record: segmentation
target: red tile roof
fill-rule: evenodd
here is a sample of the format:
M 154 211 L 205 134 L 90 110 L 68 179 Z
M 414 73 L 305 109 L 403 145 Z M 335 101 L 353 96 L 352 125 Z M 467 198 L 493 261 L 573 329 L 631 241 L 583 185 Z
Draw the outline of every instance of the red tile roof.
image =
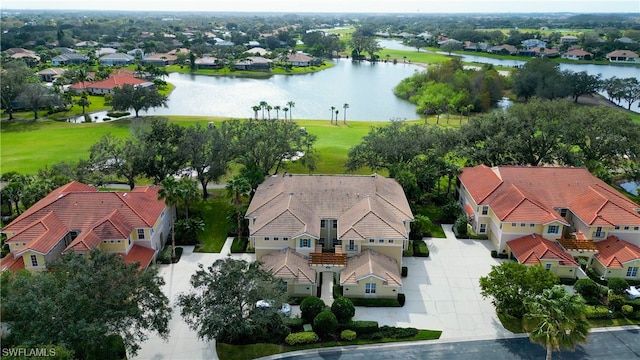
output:
M 10 253 L 0 260 L 0 272 L 7 270 L 17 270 L 24 269 L 24 262 L 22 257 L 20 256 L 16 256 L 12 253 Z
M 153 226 L 165 207 L 164 201 L 158 200 L 158 187 L 139 187 L 130 192 L 98 192 L 95 188 L 76 182 L 72 182 L 53 191 L 22 214 L 3 229 L 4 233 L 13 234 L 6 242 L 25 242 L 28 248 L 46 254 L 69 231 L 77 231 L 79 236 L 66 248 L 81 252 L 90 250 L 106 239 L 125 239 L 136 228 L 148 228 Z
M 134 244 L 131 248 L 126 256 L 124 256 L 124 261 L 129 264 L 134 263 L 139 263 L 139 269 L 146 269 L 150 265 L 156 250 L 136 244 Z
M 640 259 L 640 247 L 623 240 L 621 240 L 617 237 L 612 235 L 606 239 L 595 244 L 600 252 L 594 256 L 604 267 L 623 268 L 624 263 Z
M 138 85 L 148 83 L 148 80 L 139 79 L 131 76 L 125 75 L 115 75 L 104 80 L 91 83 L 84 83 L 84 88 L 101 89 L 112 89 L 116 87 L 121 87 L 124 85 Z M 76 83 L 71 86 L 71 88 L 76 89 L 83 89 L 83 83 Z
M 560 265 L 569 266 L 579 266 L 572 256 L 562 250 L 559 245 L 537 234 L 531 234 L 507 242 L 507 245 L 521 264 L 532 265 L 541 264 L 540 260 L 557 260 Z
M 591 174 L 584 168 L 554 167 L 529 167 L 503 166 L 491 168 L 483 165 L 464 169 L 459 178 L 478 205 L 489 205 L 501 220 L 507 222 L 526 222 L 548 223 L 552 221 L 566 222 L 555 209 L 568 208 L 585 223 L 592 226 L 609 225 L 640 225 L 640 205 L 633 203 L 610 186 Z

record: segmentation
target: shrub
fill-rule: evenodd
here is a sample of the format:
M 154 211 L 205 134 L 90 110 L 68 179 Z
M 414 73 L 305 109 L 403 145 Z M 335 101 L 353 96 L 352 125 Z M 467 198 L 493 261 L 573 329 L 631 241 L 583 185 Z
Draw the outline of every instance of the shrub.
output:
M 176 243 L 180 245 L 196 245 L 198 242 L 198 234 L 204 230 L 204 221 L 201 219 L 196 217 L 192 217 L 188 219 L 180 219 L 175 222 L 175 229 Z
M 594 269 L 590 268 L 589 267 L 586 271 L 587 275 L 598 284 L 606 286 L 607 285 L 607 281 L 606 280 L 602 280 L 600 276 Z
M 331 311 L 325 310 L 317 315 L 313 321 L 313 328 L 320 338 L 324 338 L 331 334 L 335 333 L 338 325 L 338 321 L 335 315 Z
M 357 335 L 355 331 L 349 330 L 343 330 L 340 334 L 340 338 L 343 340 L 348 341 L 352 341 L 356 339 Z
M 497 250 L 492 250 L 491 253 L 491 257 L 493 258 L 497 258 L 498 256 Z
M 303 331 L 304 319 L 296 317 L 297 318 L 284 318 L 283 321 L 286 326 L 290 329 L 292 333 L 299 332 Z
M 369 334 L 365 334 L 360 336 L 361 339 L 372 339 L 395 338 L 405 338 L 415 336 L 420 332 L 415 328 L 403 328 L 387 326 L 381 326 L 378 331 Z
M 631 317 L 632 319 L 636 320 L 640 320 L 640 311 L 635 311 Z
M 377 321 L 351 321 L 341 325 L 338 327 L 342 330 L 350 330 L 354 331 L 358 334 L 368 334 L 373 333 L 378 331 L 379 326 Z
M 602 295 L 601 287 L 597 283 L 588 277 L 587 279 L 580 279 L 575 282 L 574 287 L 575 291 L 586 299 L 584 300 L 591 299 L 600 299 Z
M 403 252 L 403 256 L 407 257 L 412 256 L 414 256 L 414 249 L 413 240 L 409 240 L 408 246 Z
M 623 295 L 625 290 L 625 289 L 629 288 L 629 284 L 628 283 L 625 279 L 619 278 L 612 278 L 608 280 L 607 285 L 611 291 L 618 295 Z
M 355 314 L 355 307 L 350 299 L 343 297 L 336 298 L 331 307 L 331 311 L 336 317 L 338 322 L 343 323 L 350 321 Z
M 405 294 L 401 293 L 399 293 L 398 296 L 398 302 L 400 305 L 400 307 L 404 306 L 406 299 Z
M 467 235 L 467 220 L 466 216 L 459 216 L 455 221 L 453 228 L 454 232 L 457 237 L 466 237 Z
M 235 237 L 234 238 L 231 247 L 231 253 L 244 253 L 247 247 L 248 242 L 248 238 L 244 237 L 239 238 Z
M 401 307 L 401 306 L 397 299 L 368 298 L 351 298 L 352 303 L 356 306 L 373 307 Z
M 608 299 L 609 307 L 612 310 L 616 311 L 620 311 L 620 310 L 624 304 L 625 306 L 626 297 L 621 295 L 614 294 L 610 295 Z
M 157 262 L 163 264 L 171 264 L 171 257 L 172 253 L 170 245 L 166 245 L 160 253 L 158 257 Z
M 588 305 L 585 309 L 585 314 L 587 319 L 605 319 L 609 317 L 610 316 L 610 312 L 608 308 L 603 306 L 597 306 L 593 307 Z
M 624 316 L 627 317 L 633 313 L 633 307 L 629 305 L 624 305 L 621 307 L 621 311 Z
M 401 276 L 403 277 L 407 277 L 408 273 L 408 267 L 404 266 L 401 269 Z
M 296 333 L 292 333 L 288 335 L 285 339 L 286 343 L 291 346 L 303 344 L 308 344 L 317 342 L 320 340 L 317 334 L 313 332 L 300 332 Z
M 577 278 L 573 278 L 561 277 L 563 278 L 559 278 L 559 280 L 560 284 L 565 285 L 575 285 L 578 279 Z
M 301 303 L 300 306 L 301 313 L 301 317 L 310 323 L 314 321 L 315 317 L 322 311 L 323 311 L 326 305 L 323 300 L 314 296 L 305 298 Z
M 423 241 L 414 241 L 414 256 L 417 257 L 429 257 L 429 250 L 427 244 Z

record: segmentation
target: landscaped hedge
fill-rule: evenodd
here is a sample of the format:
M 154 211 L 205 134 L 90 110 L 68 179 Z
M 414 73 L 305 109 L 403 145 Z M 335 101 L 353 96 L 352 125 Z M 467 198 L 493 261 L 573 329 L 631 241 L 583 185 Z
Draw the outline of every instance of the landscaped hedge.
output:
M 244 253 L 246 250 L 248 242 L 248 238 L 243 237 L 239 239 L 236 236 L 233 240 L 231 247 L 231 253 Z
M 413 240 L 409 240 L 409 243 L 407 247 L 403 252 L 403 256 L 407 257 L 414 256 L 414 244 L 413 246 L 414 241 Z
M 578 279 L 576 278 L 566 278 L 560 277 L 559 280 L 560 284 L 565 285 L 574 285 Z
M 606 319 L 610 317 L 610 312 L 608 308 L 604 306 L 597 306 L 595 307 L 591 306 L 587 306 L 586 309 L 586 314 L 585 314 L 587 319 Z
M 315 332 L 300 332 L 296 333 L 292 333 L 288 335 L 285 339 L 286 343 L 291 346 L 303 344 L 308 344 L 317 342 L 320 340 L 318 336 Z
M 304 319 L 296 317 L 297 318 L 284 318 L 283 320 L 284 324 L 290 328 L 291 332 L 292 333 L 301 332 L 303 331 Z
M 600 276 L 594 269 L 590 268 L 586 270 L 586 274 L 593 280 L 597 283 L 604 286 L 607 286 L 607 280 L 602 280 L 601 281 Z
M 423 241 L 414 241 L 414 256 L 417 257 L 429 257 L 429 250 L 427 244 Z
M 157 261 L 158 263 L 163 264 L 169 264 L 178 262 L 183 252 L 183 248 L 181 247 L 176 247 L 176 257 L 172 262 L 172 252 L 171 245 L 166 245 L 163 249 L 158 256 Z
M 368 334 L 376 332 L 379 330 L 379 325 L 377 321 L 351 321 L 346 323 L 337 325 L 339 331 L 350 330 L 354 331 L 358 334 L 362 335 L 364 334 Z
M 386 299 L 364 298 L 349 298 L 355 306 L 374 307 L 401 307 L 401 306 L 397 299 Z
M 368 334 L 364 334 L 359 337 L 362 339 L 372 339 L 395 338 L 405 338 L 414 336 L 418 334 L 419 330 L 415 328 L 405 328 L 386 326 L 381 326 L 378 331 Z
M 355 340 L 357 336 L 357 334 L 355 331 L 349 330 L 344 330 L 340 333 L 340 337 L 342 340 L 349 341 Z

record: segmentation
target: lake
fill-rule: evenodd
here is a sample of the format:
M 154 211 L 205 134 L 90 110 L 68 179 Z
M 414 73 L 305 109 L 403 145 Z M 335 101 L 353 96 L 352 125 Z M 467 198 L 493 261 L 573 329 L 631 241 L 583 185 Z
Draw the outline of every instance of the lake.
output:
M 640 66 L 634 65 L 617 65 L 613 64 L 603 65 L 588 64 L 566 63 L 560 63 L 560 69 L 565 70 L 570 70 L 574 72 L 580 72 L 585 71 L 591 75 L 601 75 L 602 79 L 606 79 L 614 77 L 623 78 L 640 78 Z M 455 56 L 460 56 L 464 62 L 472 62 L 484 64 L 490 64 L 509 67 L 522 66 L 526 61 L 503 59 L 497 59 L 474 55 L 460 54 L 455 54 Z M 399 40 L 379 39 L 378 43 L 383 47 L 397 50 L 416 51 L 416 49 L 402 44 Z M 630 109 L 635 112 L 640 112 L 640 105 L 637 101 Z M 626 107 L 627 102 L 622 101 L 621 104 Z M 448 54 L 443 52 L 437 52 L 441 54 Z
M 295 75 L 274 75 L 268 78 L 258 78 L 196 75 L 176 73 L 172 73 L 164 80 L 176 86 L 169 98 L 168 108 L 158 108 L 148 111 L 146 115 L 182 115 L 215 116 L 246 118 L 255 116 L 252 107 L 264 101 L 273 106 L 287 107 L 287 102 L 292 101 L 296 103 L 290 112 L 294 119 L 331 119 L 331 106 L 336 107 L 340 121 L 344 119 L 343 104 L 348 103 L 347 120 L 387 121 L 391 119 L 418 119 L 414 105 L 393 95 L 393 88 L 403 79 L 423 69 L 415 65 L 386 63 L 353 62 L 349 59 L 334 59 L 335 67 L 315 73 Z M 272 109 L 271 115 L 274 119 L 277 113 Z M 281 110 L 279 115 L 282 119 L 284 115 Z

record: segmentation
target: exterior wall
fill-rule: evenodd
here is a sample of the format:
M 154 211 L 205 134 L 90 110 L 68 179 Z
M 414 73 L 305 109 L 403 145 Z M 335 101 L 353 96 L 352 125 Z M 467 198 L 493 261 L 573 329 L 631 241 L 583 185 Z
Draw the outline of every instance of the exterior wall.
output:
M 347 297 L 356 298 L 391 298 L 396 299 L 399 291 L 399 287 L 391 286 L 386 286 L 382 280 L 375 277 L 370 277 L 360 280 L 357 285 L 343 285 L 343 296 Z M 376 294 L 366 294 L 365 291 L 366 287 L 366 283 L 376 283 Z
M 620 278 L 636 280 L 640 280 L 640 268 L 635 277 L 627 277 L 627 272 L 630 267 L 640 267 L 640 258 L 623 264 L 623 268 L 605 268 L 603 264 L 596 260 L 594 260 L 592 265 L 595 270 L 606 278 Z
M 316 296 L 317 294 L 317 286 L 313 284 L 288 284 L 288 292 L 290 295 L 297 296 Z
M 392 258 L 396 260 L 398 265 L 398 270 L 400 270 L 402 265 L 402 241 L 398 240 L 394 240 L 394 244 L 388 244 L 388 240 L 385 240 L 385 244 L 377 244 L 377 238 L 376 240 L 376 244 L 364 243 L 362 246 L 362 251 L 369 249 L 371 249 L 379 253 L 387 256 Z
M 152 229 L 153 229 L 151 236 L 151 248 L 152 248 L 158 251 L 162 249 L 171 235 L 172 222 L 174 221 L 176 214 L 175 207 L 165 207 L 162 214 L 156 221 Z
M 551 271 L 556 275 L 561 278 L 575 278 L 577 275 L 577 266 L 563 266 L 559 265 L 557 260 L 549 260 L 541 259 L 541 266 L 546 269 L 547 263 L 551 265 L 550 271 Z
M 99 244 L 99 248 L 104 251 L 114 253 L 125 253 L 129 247 L 129 243 L 128 239 L 113 239 L 109 240 L 104 240 Z
M 25 269 L 34 272 L 41 272 L 46 270 L 46 261 L 44 255 L 31 251 L 26 251 L 22 256 L 25 265 Z M 31 255 L 35 255 L 37 260 L 37 266 L 32 266 Z
M 65 241 L 65 238 L 63 238 L 53 247 L 49 253 L 44 256 L 46 263 L 48 264 L 59 258 L 66 247 L 67 245 Z
M 296 245 L 296 240 L 299 244 L 299 238 L 289 238 L 289 240 L 285 241 L 283 236 L 276 236 L 280 240 L 274 241 L 274 236 L 273 236 L 268 236 L 270 240 L 264 240 L 264 237 L 251 237 L 251 246 L 255 249 L 256 259 L 260 259 L 261 257 L 273 251 L 289 247 L 303 253 L 303 254 L 308 255 L 314 248 L 313 246 L 307 250 L 303 252 Z M 315 246 L 315 243 L 312 245 Z

